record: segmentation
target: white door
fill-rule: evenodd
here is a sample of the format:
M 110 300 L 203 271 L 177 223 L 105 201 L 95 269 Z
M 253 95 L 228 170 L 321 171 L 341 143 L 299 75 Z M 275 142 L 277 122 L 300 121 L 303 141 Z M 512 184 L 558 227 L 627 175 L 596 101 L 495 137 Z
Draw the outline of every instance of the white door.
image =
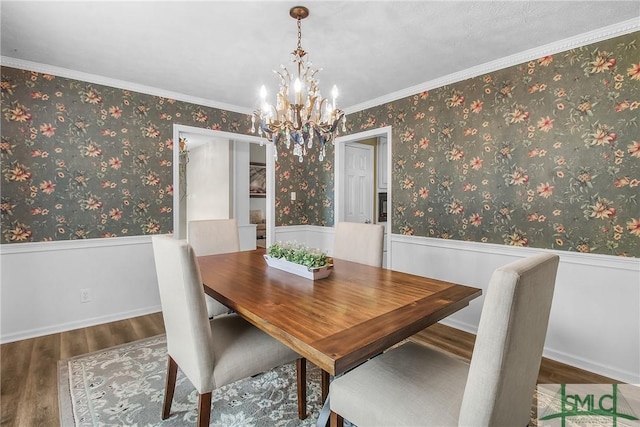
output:
M 351 142 L 345 144 L 345 189 L 344 196 L 345 216 L 344 220 L 348 222 L 373 223 L 374 213 L 373 195 L 374 191 L 373 184 L 373 146 Z

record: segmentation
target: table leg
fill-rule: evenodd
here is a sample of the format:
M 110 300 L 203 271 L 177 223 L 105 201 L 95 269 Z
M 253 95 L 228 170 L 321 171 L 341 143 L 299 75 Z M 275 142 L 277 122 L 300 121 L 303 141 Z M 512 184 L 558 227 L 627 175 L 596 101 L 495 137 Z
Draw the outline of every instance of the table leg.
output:
M 302 420 L 306 418 L 307 391 L 306 370 L 306 359 L 301 357 L 296 360 L 297 378 L 297 383 L 298 415 L 299 419 Z
M 327 398 L 329 393 L 330 375 L 329 373 L 323 370 L 321 370 L 321 391 L 322 401 L 326 401 Z

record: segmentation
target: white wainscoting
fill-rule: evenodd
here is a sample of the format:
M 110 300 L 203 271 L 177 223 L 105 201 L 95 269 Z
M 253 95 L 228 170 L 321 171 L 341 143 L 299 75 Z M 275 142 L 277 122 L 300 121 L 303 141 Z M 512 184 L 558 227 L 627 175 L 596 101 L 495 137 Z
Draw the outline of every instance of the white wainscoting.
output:
M 239 236 L 240 248 L 241 251 L 251 250 L 255 250 L 257 241 L 256 238 L 256 232 L 257 224 L 245 224 L 243 225 L 238 225 Z
M 629 383 L 640 384 L 640 259 L 554 251 L 561 257 L 544 353 L 545 357 Z M 393 269 L 482 288 L 485 293 L 492 273 L 496 268 L 518 259 L 545 250 L 410 236 L 391 235 L 390 264 Z M 310 226 L 293 226 L 276 228 L 276 240 L 296 241 L 331 252 L 333 244 L 333 228 Z M 483 301 L 481 296 L 468 307 L 442 321 L 442 323 L 476 334 Z
M 0 258 L 1 268 L 1 309 L 0 341 L 4 343 L 143 315 L 160 311 L 160 302 L 150 236 L 118 238 L 2 245 Z M 80 303 L 80 289 L 89 289 L 91 302 Z
M 305 225 L 296 225 L 292 226 L 276 227 L 274 241 L 287 242 L 295 242 L 303 244 L 309 247 L 325 250 L 330 255 L 332 255 L 334 236 L 334 228 L 328 227 Z
M 3 343 L 137 316 L 160 311 L 160 307 L 150 237 L 133 237 L 76 241 L 1 245 L 0 339 Z M 640 259 L 581 254 L 556 251 L 561 258 L 545 350 L 546 357 L 626 382 L 640 384 Z M 494 269 L 509 262 L 542 250 L 418 237 L 391 235 L 391 264 L 393 269 L 479 287 L 485 290 Z M 333 227 L 301 226 L 276 227 L 274 240 L 295 241 L 331 252 L 333 245 Z M 442 322 L 475 334 L 483 301 L 482 296 L 464 309 Z M 80 303 L 80 289 L 89 288 L 92 301 Z
M 334 241 L 334 227 L 328 227 L 305 225 L 298 225 L 294 226 L 276 227 L 275 232 L 275 237 L 274 241 L 291 242 L 296 242 L 304 244 L 310 247 L 326 251 L 329 256 L 332 256 Z M 387 260 L 387 243 L 386 223 L 380 223 L 385 226 L 384 243 L 384 250 L 383 267 L 386 268 Z
M 561 257 L 544 353 L 546 357 L 629 383 L 640 383 L 640 259 L 553 251 Z M 486 292 L 489 280 L 494 269 L 507 263 L 543 250 L 418 237 L 392 235 L 392 265 L 395 270 L 418 274 L 481 288 Z M 468 307 L 441 322 L 475 334 L 483 302 L 482 297 L 471 303 Z

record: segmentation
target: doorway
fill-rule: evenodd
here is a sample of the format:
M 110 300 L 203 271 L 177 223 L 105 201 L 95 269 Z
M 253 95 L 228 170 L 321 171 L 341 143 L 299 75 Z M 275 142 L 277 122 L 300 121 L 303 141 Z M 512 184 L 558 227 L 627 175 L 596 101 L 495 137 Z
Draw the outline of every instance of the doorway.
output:
M 392 212 L 391 200 L 392 202 L 391 186 L 386 182 L 391 175 L 392 127 L 388 126 L 383 128 L 374 129 L 367 131 L 336 138 L 335 143 L 335 223 L 354 220 L 346 213 L 352 208 L 347 205 L 347 194 L 355 187 L 349 182 L 347 167 L 347 147 L 361 145 L 360 142 L 373 139 L 377 139 L 375 162 L 371 169 L 370 178 L 376 191 L 368 191 L 375 205 L 370 214 L 372 223 L 379 223 L 385 226 L 385 237 L 383 263 L 384 268 L 391 268 L 391 235 L 392 215 L 386 215 L 387 211 Z M 383 206 L 377 205 L 384 202 Z M 348 196 L 352 198 L 358 196 Z M 385 215 L 380 215 L 383 211 Z
M 191 200 L 187 203 L 189 197 L 195 196 L 189 193 L 189 176 L 195 175 L 188 173 L 189 163 L 194 169 L 197 164 L 203 164 L 202 153 L 215 153 L 222 158 L 217 161 L 225 164 L 227 172 L 225 183 L 220 177 L 219 170 L 215 171 L 218 178 L 211 178 L 208 183 L 200 179 L 195 188 L 203 188 L 202 194 L 205 199 L 209 197 L 205 185 L 216 188 L 215 194 L 221 193 L 220 205 L 225 212 L 211 212 L 210 218 L 236 218 L 238 222 L 242 250 L 255 248 L 257 241 L 257 225 L 251 223 L 250 212 L 257 209 L 262 210 L 263 222 L 261 233 L 265 236 L 264 244 L 269 246 L 274 229 L 274 203 L 273 196 L 275 164 L 271 145 L 265 144 L 263 138 L 174 124 L 173 134 L 175 145 L 173 156 L 173 200 L 174 236 L 181 239 L 186 239 L 187 221 L 196 217 L 189 213 L 189 206 L 203 207 L 212 203 Z M 266 189 L 259 202 L 251 203 L 250 190 L 250 170 L 251 156 L 259 156 L 256 160 L 263 168 L 266 181 Z M 178 143 L 182 138 L 199 142 L 200 147 L 192 150 L 181 150 Z M 195 215 L 204 218 L 206 214 L 196 212 Z M 202 196 L 195 194 L 196 199 Z
M 344 221 L 349 222 L 374 223 L 374 194 L 375 190 L 373 185 L 375 173 L 374 170 L 374 146 L 357 142 L 346 142 L 345 147 L 344 178 L 345 187 L 344 196 Z

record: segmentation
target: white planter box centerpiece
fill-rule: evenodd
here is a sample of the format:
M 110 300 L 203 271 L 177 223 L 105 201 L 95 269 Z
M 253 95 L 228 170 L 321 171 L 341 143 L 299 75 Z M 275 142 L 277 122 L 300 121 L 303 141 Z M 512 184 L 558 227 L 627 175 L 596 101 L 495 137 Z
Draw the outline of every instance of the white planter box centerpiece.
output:
M 264 255 L 265 260 L 270 267 L 282 270 L 308 279 L 315 280 L 324 278 L 329 276 L 333 267 L 325 253 L 316 249 L 311 249 L 299 244 L 286 242 L 288 243 L 277 242 L 269 247 L 268 254 Z

